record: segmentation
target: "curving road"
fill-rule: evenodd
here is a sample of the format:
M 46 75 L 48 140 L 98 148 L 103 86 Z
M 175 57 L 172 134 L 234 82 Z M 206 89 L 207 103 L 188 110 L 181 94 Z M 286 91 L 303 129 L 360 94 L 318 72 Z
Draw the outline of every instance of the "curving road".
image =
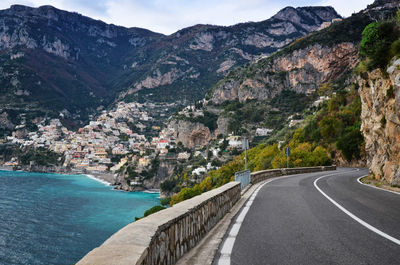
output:
M 359 183 L 356 179 L 368 173 L 366 169 L 361 170 L 346 168 L 334 171 L 297 175 L 276 179 L 265 184 L 259 190 L 248 202 L 239 214 L 228 232 L 216 258 L 215 264 L 236 264 L 240 265 L 273 264 L 400 264 L 400 195 L 370 187 Z

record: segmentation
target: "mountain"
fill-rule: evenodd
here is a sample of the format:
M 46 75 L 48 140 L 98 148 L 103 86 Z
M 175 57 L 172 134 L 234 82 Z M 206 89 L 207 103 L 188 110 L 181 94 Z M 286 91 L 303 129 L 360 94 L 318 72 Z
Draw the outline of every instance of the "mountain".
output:
M 366 9 L 345 19 L 335 22 L 328 27 L 311 33 L 305 37 L 300 38 L 269 56 L 235 69 L 231 71 L 210 90 L 207 96 L 210 105 L 225 106 L 231 102 L 255 104 L 251 102 L 262 102 L 262 105 L 268 105 L 272 107 L 266 110 L 271 113 L 265 115 L 264 124 L 271 125 L 269 121 L 276 112 L 281 114 L 285 112 L 284 99 L 294 95 L 293 101 L 297 97 L 298 101 L 286 117 L 302 110 L 298 108 L 305 96 L 315 95 L 323 84 L 340 83 L 335 85 L 342 87 L 353 83 L 355 78 L 352 71 L 359 62 L 358 47 L 361 40 L 361 33 L 368 24 L 374 21 L 394 16 L 399 5 L 399 1 L 385 1 L 382 5 L 377 1 Z M 246 126 L 244 121 L 243 126 Z
M 271 53 L 284 46 L 297 38 L 317 29 L 324 23 L 340 17 L 332 7 L 321 7 L 285 8 L 267 21 L 244 23 L 228 27 L 205 25 L 198 25 L 181 30 L 171 35 L 167 36 L 138 28 L 128 28 L 112 25 L 77 14 L 60 10 L 50 6 L 35 8 L 19 5 L 14 5 L 8 9 L 0 11 L 0 112 L 3 128 L 18 125 L 22 114 L 29 118 L 49 116 L 58 116 L 61 111 L 66 121 L 88 121 L 88 114 L 95 114 L 97 108 L 104 108 L 116 100 L 132 101 L 140 100 L 189 102 L 203 97 L 208 89 L 231 69 Z
M 386 17 L 393 17 L 400 5 L 398 0 L 392 1 L 376 2 L 360 12 L 342 20 L 338 20 L 322 29 L 311 33 L 294 41 L 270 55 L 236 68 L 231 71 L 210 89 L 206 97 L 206 103 L 201 109 L 187 115 L 178 115 L 169 121 L 168 126 L 178 140 L 190 147 L 199 143 L 203 146 L 207 145 L 211 139 L 215 139 L 220 135 L 226 135 L 233 132 L 237 135 L 255 136 L 257 128 L 267 128 L 274 131 L 271 139 L 282 140 L 285 136 L 286 131 L 281 131 L 289 126 L 293 128 L 296 123 L 301 123 L 306 116 L 314 113 L 323 100 L 319 100 L 319 96 L 332 96 L 332 92 L 348 91 L 355 82 L 356 76 L 352 73 L 359 61 L 358 49 L 364 28 L 371 22 L 381 20 Z M 202 122 L 201 113 L 213 113 L 214 122 L 209 119 Z
M 319 28 L 321 24 L 339 17 L 332 7 L 313 7 L 295 8 L 289 7 L 282 10 L 270 19 L 259 22 L 244 23 L 229 27 L 225 27 L 206 25 L 198 25 L 181 30 L 174 34 L 165 37 L 149 48 L 153 50 L 152 55 L 147 61 L 150 66 L 145 74 L 138 74 L 136 70 L 131 72 L 131 78 L 127 79 L 136 81 L 124 84 L 131 87 L 130 92 L 139 91 L 146 94 L 153 92 L 153 100 L 177 100 L 176 93 L 178 91 L 191 101 L 202 98 L 211 86 L 233 68 L 271 53 L 283 47 L 295 39 Z M 135 61 L 131 63 L 136 67 L 142 63 Z
M 201 150 L 219 150 L 218 156 L 207 156 L 207 162 L 226 157 L 228 140 L 237 141 L 240 136 L 246 136 L 254 147 L 247 151 L 247 166 L 251 171 L 288 167 L 284 149 L 290 147 L 289 167 L 306 167 L 334 163 L 339 166 L 370 167 L 370 181 L 378 186 L 399 187 L 400 183 L 400 129 L 400 117 L 398 111 L 400 104 L 400 21 L 400 0 L 378 0 L 360 12 L 297 40 L 280 50 L 267 57 L 233 70 L 210 90 L 206 100 L 182 111 L 169 120 L 167 131 L 175 132 L 176 140 L 190 147 L 194 146 Z M 179 192 L 170 199 L 173 204 L 229 182 L 234 174 L 244 168 L 244 151 L 216 170 L 209 171 L 201 182 L 190 183 L 190 172 L 177 173 L 172 177 L 161 183 L 161 190 L 166 193 Z M 258 144 L 255 139 L 256 128 L 275 130 Z M 233 131 L 236 136 L 220 137 Z M 196 136 L 196 142 L 191 136 Z

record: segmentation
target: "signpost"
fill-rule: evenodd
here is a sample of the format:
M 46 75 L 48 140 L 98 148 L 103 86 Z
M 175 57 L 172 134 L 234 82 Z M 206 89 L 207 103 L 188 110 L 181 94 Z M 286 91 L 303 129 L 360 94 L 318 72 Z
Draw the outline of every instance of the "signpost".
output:
M 291 151 L 290 147 L 286 147 L 285 150 L 285 154 L 287 158 L 287 168 L 289 168 L 289 157 L 291 153 Z
M 242 143 L 242 147 L 245 151 L 245 159 L 244 157 L 245 163 L 245 170 L 247 170 L 247 149 L 249 149 L 249 142 L 247 138 L 244 138 Z

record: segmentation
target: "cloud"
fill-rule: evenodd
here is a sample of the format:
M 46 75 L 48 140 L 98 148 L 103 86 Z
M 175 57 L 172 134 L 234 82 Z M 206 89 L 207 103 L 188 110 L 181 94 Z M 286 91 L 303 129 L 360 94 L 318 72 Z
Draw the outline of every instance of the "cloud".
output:
M 61 9 L 78 12 L 84 15 L 110 23 L 127 27 L 141 27 L 166 34 L 170 34 L 180 29 L 197 24 L 231 25 L 243 22 L 265 20 L 272 16 L 284 7 L 289 6 L 332 5 L 341 15 L 348 16 L 353 12 L 364 8 L 374 0 L 256 0 L 143 0 L 31 0 L 0 0 L 0 8 L 7 8 L 12 4 L 22 4 L 37 7 L 43 5 L 52 5 Z

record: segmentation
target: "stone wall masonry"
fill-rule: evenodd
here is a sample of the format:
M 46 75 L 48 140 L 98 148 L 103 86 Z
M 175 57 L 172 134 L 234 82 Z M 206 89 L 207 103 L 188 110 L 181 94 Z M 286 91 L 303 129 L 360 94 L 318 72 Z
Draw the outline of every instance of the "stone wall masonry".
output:
M 185 253 L 196 245 L 205 235 L 231 208 L 240 198 L 240 182 L 231 182 L 223 186 L 177 204 L 172 207 L 156 213 L 128 225 L 117 232 L 99 247 L 91 251 L 81 260 L 77 264 L 83 265 L 84 264 L 116 264 L 120 265 L 125 264 L 175 264 L 178 259 Z
M 336 170 L 336 166 L 321 166 L 317 167 L 312 167 L 290 168 L 285 168 L 279 169 L 265 170 L 252 173 L 251 174 L 251 184 L 254 184 L 265 180 L 270 178 L 275 177 L 286 175 L 299 174 L 317 172 Z
M 119 265 L 132 264 L 136 265 L 171 264 L 175 264 L 178 260 L 181 257 L 198 243 L 225 215 L 240 198 L 241 194 L 240 182 L 231 182 L 220 187 L 179 203 L 167 209 L 158 212 L 130 224 L 121 229 L 107 240 L 100 246 L 91 251 L 76 264 L 82 265 L 103 265 L 108 264 Z M 335 170 L 337 166 L 331 166 L 327 167 L 297 168 L 267 170 L 251 173 L 251 183 L 254 184 L 270 178 L 286 175 Z

